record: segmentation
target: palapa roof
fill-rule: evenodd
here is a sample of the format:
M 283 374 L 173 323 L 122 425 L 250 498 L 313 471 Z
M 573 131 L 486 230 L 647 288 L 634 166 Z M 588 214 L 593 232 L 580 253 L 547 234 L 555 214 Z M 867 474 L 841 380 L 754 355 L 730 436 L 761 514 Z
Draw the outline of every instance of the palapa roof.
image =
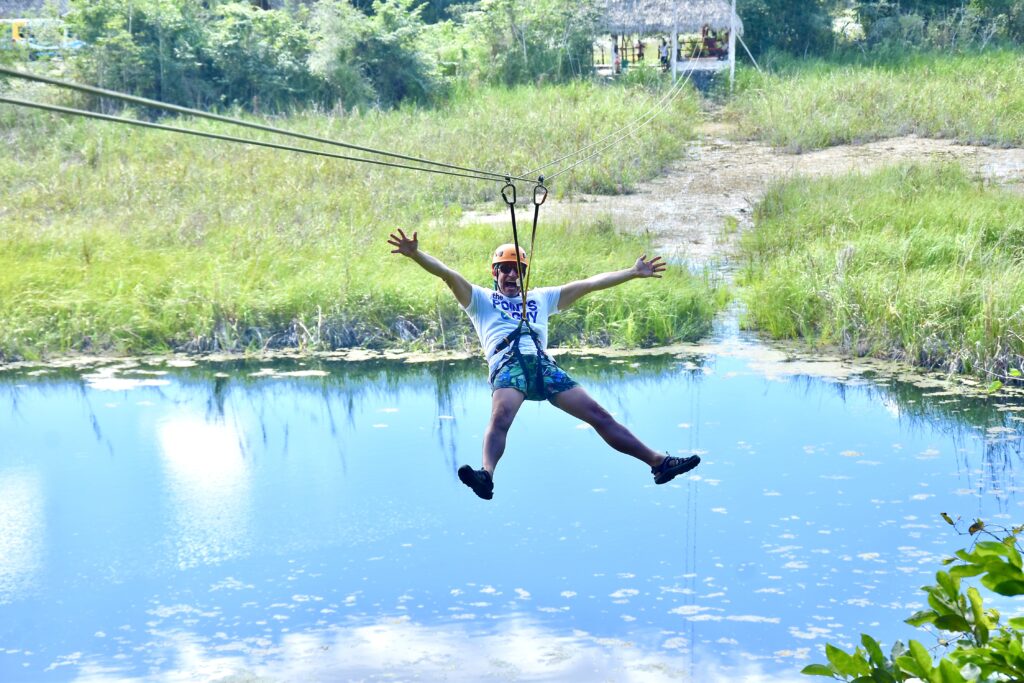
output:
M 691 33 L 699 32 L 706 25 L 715 30 L 726 30 L 730 28 L 731 22 L 732 4 L 731 0 L 603 0 L 606 8 L 603 24 L 608 31 L 621 34 L 630 33 L 670 33 L 675 25 L 680 32 Z M 736 23 L 738 33 L 743 34 L 742 21 L 737 16 Z

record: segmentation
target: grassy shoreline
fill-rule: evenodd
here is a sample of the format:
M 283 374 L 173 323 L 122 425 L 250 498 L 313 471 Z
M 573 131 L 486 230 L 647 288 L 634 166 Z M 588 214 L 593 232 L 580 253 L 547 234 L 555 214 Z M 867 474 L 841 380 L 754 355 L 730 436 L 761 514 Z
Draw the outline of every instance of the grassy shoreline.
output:
M 281 153 L 89 121 L 73 120 L 1 107 L 0 134 L 20 154 L 0 159 L 0 270 L 0 359 L 35 358 L 67 352 L 125 353 L 295 347 L 321 350 L 352 347 L 476 348 L 475 335 L 443 284 L 389 251 L 385 236 L 396 227 L 420 231 L 421 246 L 483 285 L 490 285 L 485 259 L 496 244 L 510 239 L 509 227 L 459 226 L 462 207 L 499 204 L 500 185 Z M 526 169 L 616 130 L 660 96 L 646 89 L 576 84 L 528 89 L 487 89 L 432 110 L 408 108 L 335 117 L 322 114 L 295 115 L 279 126 L 477 168 Z M 566 345 L 601 343 L 635 346 L 698 338 L 707 331 L 723 296 L 716 285 L 676 268 L 655 286 L 633 283 L 586 298 L 567 314 L 553 318 L 552 343 Z M 552 202 L 570 191 L 619 192 L 654 175 L 682 153 L 700 114 L 696 96 L 689 92 L 632 139 L 552 184 Z M 605 220 L 595 225 L 545 223 L 542 214 L 534 286 L 558 283 L 629 265 L 649 246 L 644 239 L 619 235 Z M 201 130 L 224 130 L 209 122 L 174 121 Z M 520 186 L 524 200 L 532 188 Z
M 1024 360 L 1024 207 L 1016 194 L 987 186 L 955 165 L 911 166 L 890 168 L 864 176 L 854 174 L 822 180 L 793 179 L 779 184 L 769 191 L 756 211 L 756 228 L 741 239 L 742 278 L 748 314 L 743 324 L 775 338 L 795 339 L 835 346 L 850 354 L 894 358 L 927 368 L 1001 377 Z
M 1000 146 L 1024 146 L 1024 58 L 1024 52 L 1004 50 L 962 55 L 928 54 L 909 56 L 883 63 L 838 64 L 814 59 L 781 63 L 773 72 L 758 73 L 747 68 L 740 73 L 737 95 L 727 105 L 725 114 L 737 122 L 741 136 L 764 141 L 782 150 L 795 153 L 841 144 L 859 143 L 910 134 L 936 138 L 950 138 L 969 143 Z

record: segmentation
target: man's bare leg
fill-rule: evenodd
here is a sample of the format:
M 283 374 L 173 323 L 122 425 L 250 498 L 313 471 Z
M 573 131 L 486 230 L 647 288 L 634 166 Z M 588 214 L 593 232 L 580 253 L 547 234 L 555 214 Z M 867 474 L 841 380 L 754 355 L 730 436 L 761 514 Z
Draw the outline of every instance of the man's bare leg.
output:
M 485 435 L 483 447 L 483 470 L 475 470 L 469 465 L 462 465 L 458 471 L 459 480 L 471 488 L 478 497 L 489 501 L 493 496 L 493 473 L 498 462 L 504 453 L 508 431 L 525 398 L 523 394 L 513 388 L 496 389 L 492 394 L 492 411 Z
M 653 450 L 644 444 L 624 426 L 615 420 L 613 416 L 599 404 L 579 385 L 552 397 L 552 403 L 560 409 L 592 426 L 602 438 L 613 448 L 636 458 L 653 468 L 659 467 L 667 455 Z
M 508 431 L 518 411 L 525 400 L 525 396 L 516 389 L 506 388 L 502 388 L 492 391 L 492 411 L 483 442 L 483 469 L 493 476 L 497 464 L 505 450 Z

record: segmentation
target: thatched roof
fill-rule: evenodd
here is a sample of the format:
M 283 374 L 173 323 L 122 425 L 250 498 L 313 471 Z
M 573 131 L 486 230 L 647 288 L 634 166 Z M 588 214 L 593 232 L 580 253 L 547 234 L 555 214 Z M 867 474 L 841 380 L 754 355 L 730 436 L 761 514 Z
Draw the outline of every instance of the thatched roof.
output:
M 731 0 L 605 0 L 606 10 L 603 23 L 607 31 L 621 34 L 634 33 L 670 33 L 675 22 L 680 32 L 691 33 L 699 32 L 704 25 L 716 30 L 724 30 L 730 28 Z M 743 30 L 742 23 L 737 16 L 736 23 L 738 33 L 742 34 Z
M 0 4 L 0 19 L 7 19 L 27 17 L 37 17 L 41 15 L 47 4 L 46 0 L 3 0 Z M 56 6 L 60 14 L 66 13 L 68 9 L 68 0 L 59 0 Z

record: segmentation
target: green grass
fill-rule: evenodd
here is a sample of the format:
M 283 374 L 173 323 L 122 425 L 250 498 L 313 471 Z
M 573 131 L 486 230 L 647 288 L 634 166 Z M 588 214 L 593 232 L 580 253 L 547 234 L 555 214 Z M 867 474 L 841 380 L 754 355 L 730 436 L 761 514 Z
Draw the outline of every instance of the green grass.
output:
M 982 184 L 956 166 L 903 166 L 864 176 L 853 175 L 823 180 L 795 179 L 778 185 L 768 192 L 756 212 L 757 228 L 742 237 L 741 248 L 747 313 L 744 325 L 778 338 L 799 338 L 839 347 L 858 354 L 896 358 L 928 367 L 982 374 L 1003 374 L 1009 366 L 1019 367 L 1024 355 L 1024 204 L 1018 195 Z
M 1024 53 L 1018 51 L 1002 51 L 968 55 L 917 55 L 883 64 L 837 64 L 816 60 L 792 61 L 764 74 L 743 70 L 737 96 L 727 105 L 727 113 L 738 122 L 741 135 L 763 140 L 783 150 L 797 152 L 848 143 L 857 143 L 914 133 L 925 137 L 954 138 L 964 142 L 1008 146 L 1024 145 Z
M 486 257 L 496 244 L 510 239 L 509 226 L 459 226 L 463 207 L 482 205 L 501 212 L 500 184 L 403 171 L 42 114 L 0 105 L 0 137 L 8 153 L 0 161 L 0 357 L 37 357 L 70 351 L 137 352 L 296 345 L 317 348 L 355 346 L 474 347 L 476 337 L 443 284 L 389 251 L 386 235 L 397 227 L 420 232 L 421 246 L 481 284 L 489 284 Z M 405 108 L 390 112 L 351 112 L 343 116 L 307 113 L 274 122 L 280 126 L 467 166 L 520 173 L 606 134 L 649 106 L 657 92 L 580 83 L 566 86 L 479 91 L 432 110 Z M 551 329 L 554 343 L 648 344 L 698 336 L 707 330 L 720 295 L 706 282 L 676 268 L 665 280 L 634 283 L 584 299 Z M 653 175 L 682 153 L 699 117 L 696 95 L 687 94 L 642 132 L 552 183 L 552 203 L 571 191 L 617 192 Z M 618 236 L 607 225 L 548 224 L 542 214 L 534 286 L 553 284 L 630 264 L 648 246 L 640 239 Z M 199 121 L 167 121 L 204 130 L 226 131 L 224 126 Z

